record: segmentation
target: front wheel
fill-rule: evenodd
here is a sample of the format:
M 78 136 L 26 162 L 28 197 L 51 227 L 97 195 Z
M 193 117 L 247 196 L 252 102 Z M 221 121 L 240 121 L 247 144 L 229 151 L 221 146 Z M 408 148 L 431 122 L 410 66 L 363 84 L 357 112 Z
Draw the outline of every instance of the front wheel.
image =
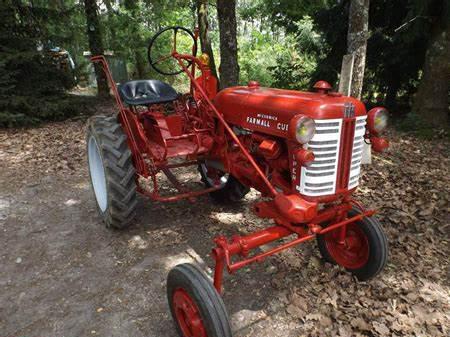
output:
M 366 217 L 358 221 L 346 225 L 345 237 L 343 241 L 341 239 L 341 228 L 317 236 L 318 247 L 323 258 L 328 262 L 340 265 L 344 267 L 362 281 L 370 279 L 374 277 L 383 270 L 387 262 L 388 254 L 388 245 L 386 237 L 378 220 L 374 217 Z M 354 209 L 348 212 L 348 216 L 351 217 L 361 214 L 359 210 Z
M 167 283 L 167 292 L 168 300 L 172 316 L 175 322 L 178 332 L 181 337 L 232 337 L 228 316 L 222 299 L 210 281 L 196 266 L 187 263 L 178 265 L 169 272 Z

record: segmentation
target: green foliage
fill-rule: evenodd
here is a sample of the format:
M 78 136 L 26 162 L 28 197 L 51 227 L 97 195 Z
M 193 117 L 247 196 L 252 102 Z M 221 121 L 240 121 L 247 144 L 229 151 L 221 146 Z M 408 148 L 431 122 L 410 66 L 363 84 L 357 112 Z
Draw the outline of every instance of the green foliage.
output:
M 250 80 L 256 80 L 265 86 L 294 89 L 307 89 L 317 65 L 325 50 L 325 46 L 322 36 L 316 29 L 312 18 L 306 14 L 316 8 L 322 6 L 322 2 L 313 1 L 309 2 L 294 3 L 287 1 L 277 1 L 258 0 L 254 1 L 239 1 L 238 14 L 242 22 L 240 26 L 238 43 L 239 48 L 240 81 L 243 85 Z
M 55 117 L 62 113 L 68 114 L 51 108 L 55 105 L 51 99 L 61 96 L 64 90 L 70 88 L 73 84 L 73 78 L 66 72 L 58 70 L 49 52 L 48 36 L 46 26 L 42 29 L 43 16 L 49 19 L 52 13 L 16 2 L 8 1 L 0 4 L 0 104 L 0 125 L 4 126 L 33 123 L 39 120 Z
M 295 90 L 308 90 L 311 83 L 311 77 L 317 66 L 317 61 L 314 55 L 306 54 L 302 54 L 294 51 L 289 54 L 283 54 L 277 58 L 277 66 L 269 68 L 272 72 L 275 79 L 273 85 L 278 88 L 283 88 Z
M 262 34 L 258 31 L 252 31 L 250 37 L 241 36 L 238 41 L 239 49 L 240 81 L 242 84 L 246 84 L 251 80 L 255 80 L 264 86 L 272 86 L 275 81 L 273 74 L 268 69 L 276 66 L 276 60 L 275 55 L 279 55 L 284 52 L 286 52 L 284 44 L 276 41 L 269 35 Z
M 323 57 L 326 46 L 321 35 L 316 31 L 311 17 L 307 16 L 295 23 L 296 30 L 296 34 L 288 34 L 284 40 L 284 47 L 287 52 L 276 54 L 276 65 L 268 68 L 272 73 L 275 80 L 273 84 L 277 87 L 293 89 L 307 89 L 310 87 L 314 72 L 316 71 L 318 64 Z
M 188 87 L 188 81 L 184 76 L 170 77 L 165 77 L 157 73 L 149 66 L 147 58 L 147 49 L 150 38 L 159 30 L 169 26 L 181 26 L 194 29 L 194 11 L 193 2 L 188 0 L 178 0 L 170 1 L 158 0 L 130 1 L 120 1 L 118 5 L 111 1 L 106 13 L 103 13 L 102 22 L 105 26 L 105 49 L 113 50 L 114 54 L 126 59 L 131 79 L 144 78 L 161 79 L 173 85 L 178 89 L 185 91 Z M 161 38 L 155 49 L 156 54 L 171 50 L 171 41 L 169 36 Z M 169 70 L 179 66 L 168 61 L 164 66 Z M 183 43 L 187 43 L 186 37 L 180 36 L 179 42 L 181 50 Z
M 74 83 L 71 75 L 58 70 L 46 51 L 56 46 L 66 49 L 73 56 L 76 66 L 74 74 L 78 79 L 86 76 L 88 61 L 82 53 L 89 50 L 83 1 L 73 0 L 54 1 L 34 0 L 3 0 L 0 5 L 0 125 L 15 125 L 62 118 L 77 113 L 65 94 Z M 324 0 L 238 0 L 237 5 L 238 40 L 241 85 L 255 79 L 265 86 L 304 90 L 317 80 L 324 79 L 336 87 L 343 56 L 346 52 L 349 0 L 338 1 Z M 411 98 L 417 89 L 428 43 L 436 20 L 448 20 L 448 7 L 442 8 L 443 0 L 371 0 L 367 59 L 363 96 L 368 103 L 381 99 L 394 111 L 410 111 Z M 193 29 L 196 25 L 195 0 L 102 0 L 99 14 L 105 50 L 112 50 L 115 56 L 126 61 L 130 78 L 152 78 L 164 80 L 181 92 L 185 92 L 190 85 L 185 75 L 167 77 L 156 73 L 147 63 L 147 48 L 150 37 L 164 27 L 178 25 Z M 209 32 L 217 65 L 219 65 L 219 35 L 215 1 L 209 1 Z M 160 54 L 171 50 L 171 39 L 162 39 L 154 51 Z M 179 46 L 188 52 L 190 39 L 179 36 Z M 166 66 L 171 70 L 178 65 L 169 62 Z
M 335 3 L 335 1 L 325 0 L 304 0 L 300 1 L 282 0 L 263 0 L 259 8 L 268 14 L 270 21 L 277 25 L 285 28 L 287 32 L 296 33 L 298 30 L 298 23 L 305 15 L 312 15 L 321 10 L 329 8 L 330 4 Z
M 449 7 L 447 0 L 401 0 L 397 1 L 383 0 L 370 0 L 369 31 L 363 94 L 364 99 L 370 102 L 377 98 L 378 104 L 383 104 L 395 113 L 400 114 L 411 109 L 411 99 L 418 87 L 420 73 L 423 68 L 426 51 L 437 21 L 444 25 L 449 22 Z M 283 28 L 287 34 L 291 33 L 297 36 L 305 31 L 307 36 L 312 32 L 296 24 L 304 15 L 311 15 L 314 29 L 321 34 L 322 40 L 322 47 L 320 51 L 310 51 L 291 45 L 292 57 L 287 57 L 283 54 L 277 61 L 278 66 L 274 68 L 275 85 L 295 88 L 305 85 L 304 77 L 309 77 L 311 83 L 319 79 L 326 80 L 336 87 L 343 57 L 346 53 L 349 5 L 350 0 L 338 1 L 308 1 L 294 2 L 287 0 L 260 0 L 258 8 L 264 10 L 276 26 Z
M 96 96 L 80 96 L 61 94 L 62 95 L 39 96 L 41 97 L 27 96 L 13 96 L 7 107 L 0 108 L 0 127 L 7 127 L 28 126 L 37 124 L 44 121 L 58 121 L 66 119 L 70 117 L 81 115 L 86 116 L 95 112 L 93 107 L 97 102 Z

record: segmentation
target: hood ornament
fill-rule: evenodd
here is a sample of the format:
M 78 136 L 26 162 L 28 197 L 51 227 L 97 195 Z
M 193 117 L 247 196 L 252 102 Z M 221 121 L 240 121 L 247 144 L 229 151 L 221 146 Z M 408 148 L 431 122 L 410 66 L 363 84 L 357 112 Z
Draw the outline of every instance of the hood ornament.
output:
M 355 105 L 353 103 L 347 102 L 344 105 L 344 117 L 347 118 L 353 118 L 355 115 Z

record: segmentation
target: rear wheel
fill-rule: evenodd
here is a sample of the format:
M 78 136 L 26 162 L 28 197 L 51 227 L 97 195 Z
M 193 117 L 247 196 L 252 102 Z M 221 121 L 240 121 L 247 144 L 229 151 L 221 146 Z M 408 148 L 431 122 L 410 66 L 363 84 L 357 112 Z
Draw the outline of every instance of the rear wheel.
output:
M 201 175 L 202 181 L 207 187 L 220 187 L 221 189 L 210 193 L 211 198 L 215 201 L 219 203 L 225 204 L 234 203 L 239 201 L 244 198 L 250 189 L 239 182 L 236 178 L 217 169 L 210 167 L 203 163 L 198 166 L 198 168 Z
M 133 166 L 131 152 L 128 147 L 127 138 L 120 124 L 115 117 L 98 116 L 91 119 L 88 125 L 86 138 L 88 159 L 88 165 L 91 183 L 97 203 L 98 209 L 107 227 L 111 227 L 121 229 L 129 226 L 134 219 L 137 203 L 137 197 L 135 177 L 135 170 Z
M 195 266 L 191 264 L 181 264 L 172 269 L 169 273 L 167 281 L 167 292 L 168 300 L 172 316 L 176 324 L 177 331 L 181 337 L 232 337 L 228 316 L 222 299 L 208 278 Z
M 345 239 L 340 241 L 341 228 L 329 232 L 325 234 L 317 236 L 318 247 L 322 256 L 326 261 L 343 266 L 360 280 L 367 280 L 375 276 L 382 271 L 386 264 L 388 255 L 388 245 L 387 240 L 380 224 L 376 218 L 372 217 L 366 217 L 358 221 L 346 225 Z M 348 212 L 349 217 L 356 216 L 361 211 L 354 209 Z

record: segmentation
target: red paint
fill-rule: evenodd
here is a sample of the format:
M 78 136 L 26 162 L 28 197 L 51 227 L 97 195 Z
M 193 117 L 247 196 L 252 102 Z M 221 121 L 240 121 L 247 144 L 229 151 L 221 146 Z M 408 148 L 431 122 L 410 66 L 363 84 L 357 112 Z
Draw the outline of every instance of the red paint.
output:
M 249 81 L 247 86 L 250 88 L 251 88 L 255 89 L 260 87 L 260 86 L 259 82 L 255 81 Z
M 346 238 L 348 241 L 347 246 L 339 250 L 333 246 L 333 252 L 339 259 L 343 266 L 358 266 L 364 263 L 368 257 L 367 250 L 365 250 L 364 242 L 368 242 L 365 236 L 361 236 L 359 227 L 354 223 L 365 217 L 374 215 L 374 211 L 365 211 L 363 213 L 342 221 L 334 223 L 323 229 L 316 226 L 310 226 L 316 229 L 314 233 L 300 230 L 294 227 L 288 228 L 282 225 L 273 226 L 246 236 L 234 236 L 230 242 L 224 237 L 219 237 L 215 239 L 216 246 L 213 250 L 213 257 L 216 262 L 216 266 L 214 278 L 214 286 L 220 294 L 222 285 L 223 270 L 225 266 L 230 274 L 252 263 L 261 261 L 265 258 L 269 256 L 309 240 L 314 239 L 316 235 L 324 235 L 334 237 L 335 233 L 339 233 L 342 227 L 350 228 L 347 232 Z M 251 250 L 289 236 L 295 234 L 297 238 L 259 254 L 249 257 L 248 256 Z M 322 218 L 326 222 L 331 220 L 333 216 L 332 212 L 326 211 L 322 214 L 318 214 L 317 218 Z M 232 256 L 239 255 L 244 258 L 236 262 L 232 262 Z M 351 257 L 356 257 L 353 263 Z M 335 242 L 333 238 L 329 242 Z
M 217 118 L 221 125 L 221 128 L 225 129 L 227 133 L 239 148 L 245 158 L 251 165 L 255 172 L 257 177 L 263 182 L 264 187 L 260 187 L 268 191 L 273 198 L 277 193 L 276 191 L 263 172 L 248 151 L 243 145 L 230 126 L 226 121 L 222 115 L 214 105 L 207 95 L 202 87 L 198 84 L 185 66 L 182 60 L 185 56 L 173 52 L 173 56 L 177 59 L 180 66 L 185 72 L 191 80 L 191 83 L 195 88 L 198 93 L 200 93 L 203 98 L 205 103 L 212 112 L 215 117 Z M 199 62 L 197 58 L 193 58 L 195 62 Z M 190 55 L 187 59 L 193 59 Z
M 361 116 L 365 115 L 366 111 L 362 102 L 350 97 L 338 97 L 317 93 L 267 88 L 261 87 L 256 89 L 245 86 L 228 88 L 220 91 L 213 100 L 215 107 L 223 114 L 225 121 L 232 125 L 238 125 L 251 130 L 286 138 L 288 138 L 288 129 L 282 129 L 284 125 L 288 125 L 293 117 L 298 114 L 302 114 L 311 118 L 318 119 L 324 119 L 343 118 L 344 103 L 353 103 L 355 106 L 355 116 Z M 269 122 L 259 126 L 256 122 L 262 122 L 263 120 Z M 268 116 L 276 118 L 276 120 L 260 117 L 263 116 Z
M 298 194 L 287 195 L 279 193 L 274 200 L 274 204 L 282 216 L 292 223 L 303 223 L 311 221 L 317 214 L 317 203 L 309 202 L 300 197 Z
M 367 263 L 369 256 L 369 246 L 367 237 L 361 228 L 354 222 L 347 225 L 342 229 L 344 230 L 338 229 L 326 233 L 325 240 L 327 250 L 333 259 L 340 265 L 346 268 L 353 269 L 357 269 L 362 267 Z M 343 237 L 341 237 L 341 233 L 343 233 Z
M 184 337 L 207 337 L 206 329 L 204 325 L 198 308 L 194 301 L 188 293 L 182 288 L 179 288 L 174 291 L 172 299 L 172 304 L 174 309 L 177 322 L 182 332 Z
M 387 113 L 387 110 L 383 107 L 375 107 L 368 112 L 367 123 L 368 128 L 371 134 L 376 135 L 379 133 L 375 130 L 374 124 L 375 126 L 375 117 L 378 113 L 383 112 Z
M 373 136 L 369 138 L 371 142 L 372 148 L 375 152 L 382 152 L 388 148 L 389 146 L 389 142 L 385 138 L 381 138 Z
M 194 55 L 177 54 L 175 43 L 171 56 L 176 59 L 190 80 L 191 91 L 169 104 L 155 104 L 144 107 L 126 107 L 121 100 L 104 56 L 94 56 L 91 61 L 101 63 L 110 83 L 119 111 L 119 119 L 127 135 L 135 166 L 139 192 L 156 201 L 166 202 L 187 199 L 194 201 L 195 197 L 218 190 L 217 186 L 196 191 L 188 191 L 171 172 L 171 168 L 197 165 L 205 159 L 217 164 L 245 185 L 257 189 L 266 199 L 255 204 L 255 213 L 262 218 L 273 220 L 276 225 L 242 237 L 236 236 L 229 241 L 223 237 L 217 237 L 213 255 L 216 262 L 214 284 L 217 290 L 221 290 L 224 268 L 231 272 L 283 250 L 313 238 L 318 234 L 327 234 L 333 253 L 342 265 L 360 265 L 365 263 L 364 239 L 353 223 L 375 212 L 368 211 L 346 220 L 347 214 L 354 204 L 351 195 L 355 189 L 347 190 L 356 117 L 366 115 L 365 107 L 361 102 L 353 98 L 330 92 L 331 87 L 326 81 L 318 81 L 314 87 L 317 92 L 302 92 L 261 87 L 255 80 L 246 85 L 228 88 L 217 93 L 217 82 L 207 65 Z M 303 116 L 316 119 L 343 119 L 336 194 L 314 197 L 305 197 L 297 191 L 302 167 L 314 161 L 315 154 L 297 142 L 292 125 L 295 120 Z M 192 298 L 183 289 L 177 289 L 172 303 L 178 308 L 177 319 L 185 336 L 205 337 L 206 333 L 199 317 L 199 311 Z M 172 195 L 160 195 L 157 173 L 164 173 L 179 193 Z M 295 239 L 260 254 L 252 255 L 252 251 L 260 246 L 291 235 L 297 235 Z M 387 141 L 369 133 L 365 137 L 371 139 L 374 150 L 385 149 Z M 344 118 L 344 110 L 353 104 L 354 118 Z M 231 262 L 234 255 L 242 256 L 240 261 Z M 188 70 L 186 61 L 192 62 L 192 67 Z M 347 246 L 338 246 L 345 241 Z
M 321 93 L 325 93 L 329 92 L 332 88 L 330 84 L 327 82 L 322 80 L 316 82 L 313 87 L 317 92 Z
M 348 184 L 351 165 L 351 161 L 353 145 L 355 126 L 355 118 L 347 118 L 343 120 L 341 139 L 341 144 L 339 158 L 337 174 L 337 190 L 346 191 Z
M 281 150 L 280 146 L 277 141 L 268 139 L 264 139 L 260 144 L 258 147 L 259 152 L 265 157 L 268 159 L 274 159 L 280 155 Z
M 302 166 L 307 166 L 315 160 L 314 152 L 306 150 L 302 148 L 301 148 L 297 150 L 296 150 L 294 155 L 298 163 Z
M 196 78 L 196 82 L 201 86 L 204 88 L 206 94 L 209 99 L 213 99 L 216 96 L 217 92 L 218 83 L 216 78 L 212 75 L 210 70 L 207 68 L 203 71 L 202 75 Z M 201 95 L 195 95 L 199 98 L 201 98 Z

